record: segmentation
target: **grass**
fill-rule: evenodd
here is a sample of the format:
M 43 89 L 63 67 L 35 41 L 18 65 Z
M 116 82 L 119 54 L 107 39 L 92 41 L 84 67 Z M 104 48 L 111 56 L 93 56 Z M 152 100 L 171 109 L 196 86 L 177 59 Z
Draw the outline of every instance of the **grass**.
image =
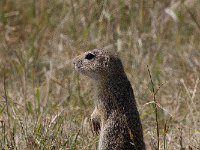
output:
M 2 0 L 0 4 L 0 92 L 1 96 L 0 103 L 0 149 L 59 149 L 82 150 L 95 149 L 99 138 L 92 134 L 89 120 L 93 107 L 93 88 L 88 79 L 75 73 L 71 62 L 74 57 L 82 52 L 95 48 L 115 49 L 121 56 L 128 76 L 133 86 L 141 116 L 147 148 L 168 150 L 175 149 L 200 149 L 200 98 L 199 76 L 200 72 L 200 27 L 200 4 L 199 0 L 180 0 L 174 1 L 170 0 L 156 1 L 151 0 L 145 1 L 130 0 L 126 1 L 92 0 L 64 0 L 39 1 L 33 0 L 22 1 Z M 156 93 L 156 119 L 155 116 L 155 90 L 152 95 L 152 81 L 154 90 L 158 89 Z M 148 71 L 152 74 L 150 80 Z

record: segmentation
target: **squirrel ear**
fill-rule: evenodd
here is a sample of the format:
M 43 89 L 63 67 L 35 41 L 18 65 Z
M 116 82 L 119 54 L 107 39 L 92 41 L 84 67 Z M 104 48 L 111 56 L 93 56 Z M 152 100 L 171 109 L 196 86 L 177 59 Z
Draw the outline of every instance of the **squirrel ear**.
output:
M 104 67 L 106 67 L 106 69 L 109 65 L 110 61 L 110 57 L 106 56 L 105 57 L 105 58 L 103 62 Z

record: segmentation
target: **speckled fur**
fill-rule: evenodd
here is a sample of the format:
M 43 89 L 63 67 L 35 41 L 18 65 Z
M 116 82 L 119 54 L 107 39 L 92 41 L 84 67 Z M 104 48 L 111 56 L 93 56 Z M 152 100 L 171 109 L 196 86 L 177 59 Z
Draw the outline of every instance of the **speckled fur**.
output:
M 73 62 L 77 71 L 93 79 L 96 88 L 95 109 L 90 118 L 94 121 L 94 124 L 100 124 L 100 137 L 98 149 L 101 150 L 146 150 L 144 142 L 143 137 L 142 127 L 133 92 L 131 85 L 124 71 L 121 61 L 117 55 L 108 51 L 96 49 L 89 52 L 87 52 L 75 58 Z M 95 56 L 93 59 L 88 60 L 86 57 L 89 53 Z

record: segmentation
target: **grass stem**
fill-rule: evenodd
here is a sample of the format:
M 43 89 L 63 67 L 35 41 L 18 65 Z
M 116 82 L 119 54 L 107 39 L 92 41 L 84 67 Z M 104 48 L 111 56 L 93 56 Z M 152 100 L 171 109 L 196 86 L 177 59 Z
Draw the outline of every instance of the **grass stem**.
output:
M 156 103 L 157 103 L 156 100 L 156 95 L 157 91 L 156 93 L 155 88 L 153 80 L 149 69 L 148 64 L 147 66 L 149 75 L 151 83 L 153 96 L 154 106 L 155 114 L 156 122 L 157 136 L 157 150 L 159 150 L 160 145 L 159 136 L 160 138 L 159 131 L 159 122 L 158 115 L 158 111 Z

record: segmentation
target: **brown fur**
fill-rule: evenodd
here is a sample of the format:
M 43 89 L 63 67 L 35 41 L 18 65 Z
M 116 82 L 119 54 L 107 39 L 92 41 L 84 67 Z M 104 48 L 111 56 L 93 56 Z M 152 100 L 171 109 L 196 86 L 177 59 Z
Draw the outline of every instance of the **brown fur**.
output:
M 89 52 L 87 52 L 75 58 L 73 62 L 77 71 L 93 79 L 94 83 L 96 86 L 96 90 L 95 109 L 91 116 L 94 127 L 96 134 L 100 129 L 100 139 L 98 149 L 101 150 L 146 150 L 144 142 L 143 137 L 142 127 L 133 92 L 131 85 L 124 71 L 121 61 L 117 55 L 108 51 L 96 49 Z

